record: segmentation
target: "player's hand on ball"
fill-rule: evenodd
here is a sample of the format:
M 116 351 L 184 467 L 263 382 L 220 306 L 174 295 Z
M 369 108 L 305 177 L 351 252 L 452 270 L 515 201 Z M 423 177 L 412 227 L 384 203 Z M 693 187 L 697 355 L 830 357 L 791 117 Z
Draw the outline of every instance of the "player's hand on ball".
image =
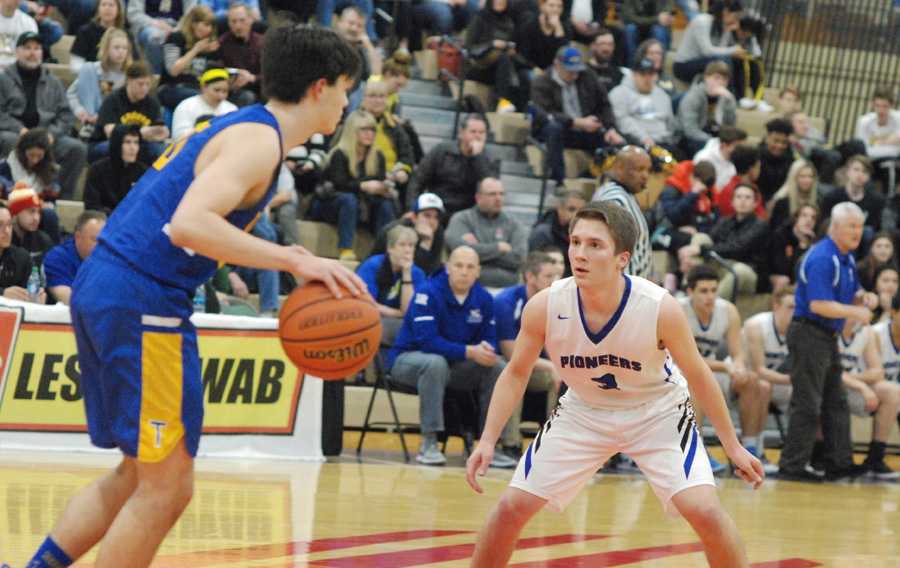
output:
M 341 287 L 345 288 L 354 296 L 368 296 L 367 288 L 364 282 L 353 272 L 336 260 L 322 258 L 313 256 L 301 247 L 288 247 L 289 258 L 288 263 L 289 271 L 305 281 L 321 281 L 337 299 L 342 297 Z
M 761 461 L 740 445 L 735 450 L 727 451 L 728 456 L 735 468 L 735 473 L 742 479 L 756 489 L 762 484 L 765 474 Z
M 483 493 L 483 490 L 477 480 L 477 477 L 483 477 L 486 473 L 493 459 L 494 449 L 493 445 L 479 443 L 468 459 L 466 465 L 466 479 L 471 488 L 478 493 Z

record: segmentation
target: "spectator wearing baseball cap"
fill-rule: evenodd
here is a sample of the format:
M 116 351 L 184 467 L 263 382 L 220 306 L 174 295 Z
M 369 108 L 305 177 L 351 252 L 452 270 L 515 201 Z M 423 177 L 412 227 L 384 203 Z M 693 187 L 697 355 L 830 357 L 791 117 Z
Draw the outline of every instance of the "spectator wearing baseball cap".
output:
M 442 256 L 444 247 L 444 229 L 440 219 L 445 213 L 443 201 L 439 196 L 433 193 L 424 193 L 419 195 L 414 204 L 412 212 L 384 227 L 378 234 L 372 250 L 372 255 L 386 253 L 387 232 L 394 226 L 401 225 L 414 228 L 419 237 L 414 256 L 414 264 L 423 270 L 426 275 L 431 275 L 443 266 Z
M 547 144 L 547 159 L 550 177 L 560 186 L 565 176 L 563 154 L 564 148 L 578 148 L 592 153 L 600 147 L 622 144 L 624 140 L 618 133 L 615 120 L 606 90 L 600 83 L 595 73 L 586 66 L 581 52 L 574 46 L 564 46 L 558 50 L 552 68 L 532 82 L 531 97 L 535 113 L 532 130 L 536 136 Z
M 38 265 L 42 263 L 44 254 L 56 244 L 47 234 L 39 229 L 43 201 L 32 188 L 18 186 L 8 196 L 8 207 L 12 217 L 13 227 L 12 244 L 22 248 L 29 252 L 33 263 Z
M 679 140 L 680 126 L 673 112 L 671 98 L 657 85 L 658 69 L 652 59 L 644 58 L 635 62 L 631 73 L 622 80 L 621 84 L 611 91 L 609 97 L 617 123 L 621 129 L 622 134 L 632 143 L 647 147 L 660 145 L 680 156 L 682 152 L 676 147 Z

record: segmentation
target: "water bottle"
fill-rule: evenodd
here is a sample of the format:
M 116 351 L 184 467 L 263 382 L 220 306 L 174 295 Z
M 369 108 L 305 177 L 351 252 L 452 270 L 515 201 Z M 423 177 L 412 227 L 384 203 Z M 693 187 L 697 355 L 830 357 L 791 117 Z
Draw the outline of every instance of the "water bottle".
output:
M 196 290 L 193 299 L 193 308 L 194 312 L 205 313 L 206 309 L 206 296 L 205 289 L 204 285 L 199 285 Z
M 27 284 L 27 291 L 31 301 L 36 302 L 39 296 L 42 283 L 41 282 L 40 269 L 37 265 L 33 266 Z

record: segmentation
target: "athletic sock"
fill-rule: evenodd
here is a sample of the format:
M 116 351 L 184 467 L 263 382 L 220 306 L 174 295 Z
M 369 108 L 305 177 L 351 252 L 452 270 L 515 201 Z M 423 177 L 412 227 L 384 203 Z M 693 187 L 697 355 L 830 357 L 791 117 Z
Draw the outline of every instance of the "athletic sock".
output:
M 59 546 L 52 538 L 49 534 L 27 566 L 27 568 L 63 568 L 71 565 L 73 561 Z
M 741 439 L 741 444 L 746 448 L 753 448 L 758 450 L 757 437 L 755 436 L 743 436 Z

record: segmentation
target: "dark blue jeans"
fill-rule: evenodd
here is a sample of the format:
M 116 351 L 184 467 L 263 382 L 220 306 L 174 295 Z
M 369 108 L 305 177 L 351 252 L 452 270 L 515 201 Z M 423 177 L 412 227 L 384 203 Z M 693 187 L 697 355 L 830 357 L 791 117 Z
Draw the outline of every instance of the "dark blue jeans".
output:
M 592 153 L 600 147 L 606 144 L 600 131 L 593 133 L 575 130 L 552 119 L 544 125 L 538 134 L 539 139 L 545 142 L 547 146 L 547 164 L 549 172 L 549 178 L 561 184 L 565 177 L 564 148 L 582 149 Z
M 338 249 L 352 249 L 359 219 L 360 203 L 360 198 L 357 194 L 345 192 L 338 192 L 334 198 L 327 200 L 316 199 L 313 203 L 311 210 L 311 217 L 316 220 L 320 220 L 337 225 L 338 233 Z M 374 235 L 383 227 L 395 219 L 396 213 L 393 200 L 386 199 L 374 196 L 366 196 L 370 206 L 369 215 Z

